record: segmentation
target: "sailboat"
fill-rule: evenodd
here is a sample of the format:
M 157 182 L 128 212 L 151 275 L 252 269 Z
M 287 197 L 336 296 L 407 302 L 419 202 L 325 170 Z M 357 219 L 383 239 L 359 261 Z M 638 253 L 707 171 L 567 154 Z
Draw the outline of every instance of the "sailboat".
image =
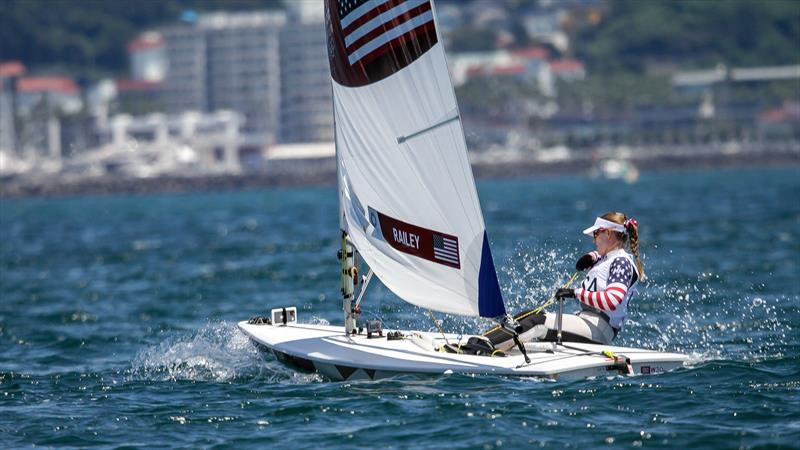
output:
M 403 374 L 492 374 L 566 379 L 632 373 L 659 373 L 679 367 L 686 361 L 685 355 L 603 345 L 550 342 L 520 342 L 518 329 L 506 311 L 472 173 L 460 117 L 431 0 L 384 0 L 350 1 L 325 0 L 325 20 L 333 95 L 341 241 L 340 254 L 344 326 L 302 323 L 295 307 L 274 308 L 270 315 L 240 322 L 238 326 L 252 341 L 275 354 L 278 360 L 296 368 L 318 372 L 334 380 L 376 379 Z M 514 343 L 499 349 L 486 337 L 403 330 L 386 331 L 378 320 L 360 322 L 360 304 L 373 276 L 404 301 L 430 311 L 487 318 L 498 324 L 493 333 L 507 333 Z M 359 258 L 370 270 L 360 278 L 354 259 Z

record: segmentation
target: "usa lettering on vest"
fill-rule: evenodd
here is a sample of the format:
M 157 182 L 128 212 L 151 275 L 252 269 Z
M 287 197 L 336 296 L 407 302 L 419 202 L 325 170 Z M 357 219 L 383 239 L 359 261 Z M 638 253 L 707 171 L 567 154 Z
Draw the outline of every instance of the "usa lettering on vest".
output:
M 402 244 L 408 247 L 419 249 L 419 236 L 402 230 L 399 230 L 393 227 L 392 229 L 393 235 L 395 242 Z

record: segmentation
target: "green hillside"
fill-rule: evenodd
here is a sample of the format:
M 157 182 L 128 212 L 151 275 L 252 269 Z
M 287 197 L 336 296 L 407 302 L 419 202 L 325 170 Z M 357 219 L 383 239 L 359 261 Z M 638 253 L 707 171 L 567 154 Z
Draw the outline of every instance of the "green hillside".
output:
M 666 65 L 709 68 L 719 63 L 736 66 L 775 65 L 800 64 L 800 0 L 646 0 L 615 0 L 608 3 L 607 15 L 598 26 L 586 26 L 576 30 L 573 44 L 576 54 L 587 61 L 590 71 L 608 73 L 623 71 L 641 72 L 648 66 Z

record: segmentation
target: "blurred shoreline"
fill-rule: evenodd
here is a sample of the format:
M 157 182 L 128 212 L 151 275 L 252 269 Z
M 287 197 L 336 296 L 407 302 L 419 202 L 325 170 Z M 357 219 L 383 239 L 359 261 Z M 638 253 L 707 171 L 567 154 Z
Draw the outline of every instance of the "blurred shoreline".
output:
M 90 195 L 148 194 L 246 190 L 275 187 L 330 186 L 336 184 L 336 164 L 333 158 L 280 161 L 262 172 L 236 175 L 196 175 L 188 176 L 174 175 L 145 178 L 110 176 L 79 178 L 56 175 L 41 177 L 8 177 L 0 180 L 0 199 L 64 197 Z M 622 160 L 633 164 L 641 172 L 656 172 L 660 171 L 800 166 L 800 148 L 794 145 L 787 148 L 765 152 L 747 152 L 724 154 L 718 152 L 698 153 L 670 153 L 650 154 L 645 157 L 627 157 Z M 607 174 L 597 173 L 597 165 L 600 159 L 597 155 L 578 155 L 568 159 L 553 161 L 543 161 L 530 155 L 510 154 L 506 152 L 499 155 L 471 154 L 472 166 L 475 177 L 479 179 L 573 174 L 608 178 Z

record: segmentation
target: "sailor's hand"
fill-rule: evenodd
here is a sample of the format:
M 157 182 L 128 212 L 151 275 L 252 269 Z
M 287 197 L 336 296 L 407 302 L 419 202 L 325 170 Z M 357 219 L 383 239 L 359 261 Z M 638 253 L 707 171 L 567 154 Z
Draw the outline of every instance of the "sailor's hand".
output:
M 577 261 L 575 266 L 577 271 L 581 271 L 590 268 L 599 260 L 600 256 L 598 252 L 594 251 L 584 255 Z
M 556 299 L 573 298 L 575 298 L 575 294 L 574 289 L 570 288 L 559 288 L 554 295 Z
M 499 319 L 499 322 L 503 328 L 514 331 L 517 333 L 521 333 L 523 328 L 510 314 L 506 314 L 506 315 Z

